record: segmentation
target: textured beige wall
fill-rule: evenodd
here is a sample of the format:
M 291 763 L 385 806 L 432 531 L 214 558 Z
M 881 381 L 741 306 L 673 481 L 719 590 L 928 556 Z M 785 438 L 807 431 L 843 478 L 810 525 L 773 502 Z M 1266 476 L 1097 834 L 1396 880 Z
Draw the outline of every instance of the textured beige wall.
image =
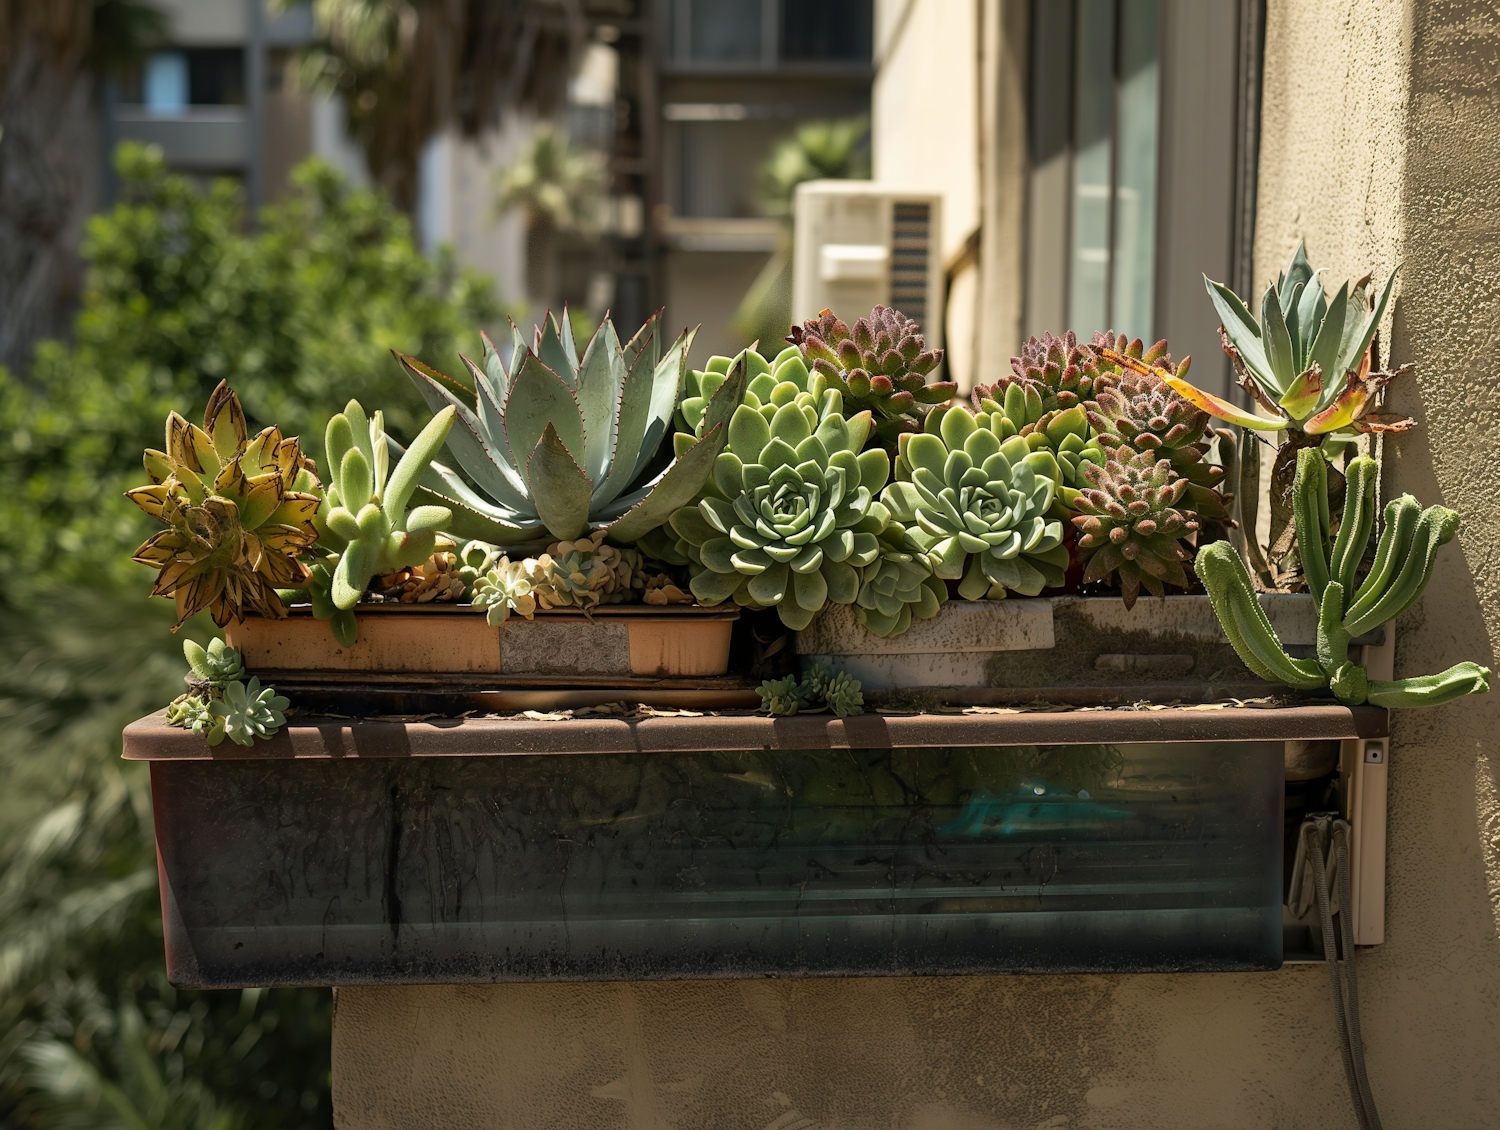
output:
M 335 1101 L 339 1127 L 669 1128 L 972 1130 L 1352 1127 L 1323 969 L 1293 966 L 1274 974 L 1047 978 L 986 978 L 357 990 L 340 992 L 334 1042 Z M 1387 489 L 1459 507 L 1467 518 L 1458 542 L 1444 550 L 1426 601 L 1400 625 L 1398 674 L 1424 673 L 1466 657 L 1492 663 L 1500 624 L 1500 410 L 1500 27 L 1493 6 L 1479 3 L 1271 0 L 1257 273 L 1263 280 L 1282 263 L 1300 233 L 1336 278 L 1404 263 L 1391 330 L 1395 359 L 1417 361 L 1418 377 L 1393 405 L 1420 416 L 1422 429 L 1387 447 Z M 1500 1127 L 1500 695 L 1398 717 L 1391 763 L 1387 943 L 1362 957 L 1361 986 L 1372 1084 L 1388 1129 Z

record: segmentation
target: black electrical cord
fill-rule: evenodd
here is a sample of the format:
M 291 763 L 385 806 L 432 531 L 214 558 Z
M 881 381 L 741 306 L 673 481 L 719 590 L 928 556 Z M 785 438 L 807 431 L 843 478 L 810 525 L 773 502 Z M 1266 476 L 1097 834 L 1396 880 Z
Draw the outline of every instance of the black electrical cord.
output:
M 1349 851 L 1349 825 L 1345 820 L 1316 817 L 1307 820 L 1302 827 L 1303 847 L 1312 867 L 1317 909 L 1323 937 L 1324 955 L 1329 970 L 1346 1078 L 1361 1130 L 1382 1130 L 1366 1071 L 1359 1019 L 1353 933 Z M 1336 870 L 1339 920 L 1344 953 L 1342 978 L 1334 929 L 1325 851 L 1332 856 Z

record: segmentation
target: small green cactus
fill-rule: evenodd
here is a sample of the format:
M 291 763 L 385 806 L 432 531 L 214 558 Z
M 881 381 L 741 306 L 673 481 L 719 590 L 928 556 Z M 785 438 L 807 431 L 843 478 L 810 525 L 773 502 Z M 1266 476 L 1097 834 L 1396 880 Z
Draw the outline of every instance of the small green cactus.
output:
M 1468 694 L 1488 692 L 1490 669 L 1467 661 L 1435 675 L 1395 680 L 1370 680 L 1365 668 L 1349 661 L 1350 640 L 1398 617 L 1418 600 L 1430 579 L 1437 549 L 1456 535 L 1460 516 L 1441 505 L 1423 509 L 1410 494 L 1388 503 L 1373 566 L 1356 588 L 1357 571 L 1373 530 L 1378 476 L 1375 460 L 1361 456 L 1347 466 L 1345 507 L 1340 528 L 1330 547 L 1327 460 L 1317 448 L 1299 450 L 1294 489 L 1294 511 L 1305 576 L 1319 609 L 1316 656 L 1299 660 L 1287 654 L 1258 601 L 1247 569 L 1229 542 L 1218 542 L 1201 550 L 1195 563 L 1227 636 L 1246 665 L 1261 678 L 1303 690 L 1329 689 L 1345 705 L 1371 704 L 1389 708 L 1437 705 Z

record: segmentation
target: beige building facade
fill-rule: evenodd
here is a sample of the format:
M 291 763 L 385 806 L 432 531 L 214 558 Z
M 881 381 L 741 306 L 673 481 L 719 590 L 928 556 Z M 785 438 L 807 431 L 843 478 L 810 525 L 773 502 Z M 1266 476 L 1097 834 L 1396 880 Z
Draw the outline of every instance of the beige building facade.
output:
M 810 1130 L 814 1127 L 916 1130 L 1327 1128 L 1356 1126 L 1343 1078 L 1327 973 L 1316 965 L 1293 965 L 1265 974 L 728 981 L 342 989 L 338 994 L 333 1053 L 336 1121 L 343 1130 L 428 1127 Z M 1337 279 L 1402 267 L 1382 349 L 1418 370 L 1391 407 L 1419 418 L 1420 428 L 1385 444 L 1383 492 L 1458 508 L 1465 527 L 1442 555 L 1425 599 L 1397 627 L 1397 675 L 1435 671 L 1462 657 L 1493 665 L 1500 642 L 1500 413 L 1500 173 L 1500 15 L 1475 0 L 1269 0 L 1266 13 L 1253 272 L 1256 294 L 1301 238 Z M 1387 1129 L 1500 1127 L 1500 695 L 1397 715 L 1391 745 L 1385 942 L 1359 954 L 1361 1002 L 1371 1083 Z M 1026 5 L 991 2 L 975 18 L 992 148 L 976 155 L 978 189 L 962 179 L 953 192 L 979 215 L 973 357 L 981 368 L 1014 348 L 1024 317 L 1022 170 L 1004 163 L 1005 145 L 1024 145 L 1024 116 L 1003 94 L 1025 89 L 1012 67 L 1025 58 Z M 876 21 L 879 29 L 964 0 L 912 0 Z M 875 90 L 878 171 L 881 106 L 899 100 L 883 74 Z M 944 133 L 905 135 L 917 152 Z M 929 104 L 915 93 L 903 113 Z

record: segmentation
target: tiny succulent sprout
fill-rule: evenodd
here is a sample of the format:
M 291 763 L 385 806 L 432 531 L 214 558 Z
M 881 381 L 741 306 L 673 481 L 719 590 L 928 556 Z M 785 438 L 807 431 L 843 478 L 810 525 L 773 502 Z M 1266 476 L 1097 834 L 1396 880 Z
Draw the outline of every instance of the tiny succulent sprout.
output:
M 225 686 L 223 699 L 209 702 L 209 711 L 223 723 L 222 735 L 241 746 L 252 746 L 257 738 L 268 739 L 274 736 L 285 723 L 285 712 L 290 700 L 277 694 L 273 687 L 262 688 L 258 678 L 252 677 L 248 684 L 236 681 Z M 218 744 L 210 735 L 209 744 Z
M 761 710 L 773 716 L 789 716 L 797 713 L 805 705 L 798 692 L 798 680 L 796 676 L 788 676 L 778 679 L 767 679 L 756 689 L 762 700 Z
M 789 716 L 801 712 L 819 712 L 826 709 L 840 717 L 862 714 L 863 710 L 863 696 L 861 682 L 846 672 L 836 672 L 826 665 L 819 664 L 806 671 L 799 680 L 796 676 L 765 680 L 756 690 L 762 699 L 761 710 L 774 716 Z
M 192 640 L 184 640 L 184 653 L 195 678 L 209 685 L 221 687 L 242 677 L 245 669 L 240 653 L 220 638 L 214 638 L 206 648 Z
M 487 624 L 502 625 L 512 612 L 530 621 L 536 611 L 537 601 L 527 563 L 523 561 L 512 562 L 506 557 L 501 557 L 474 582 L 472 602 L 474 606 L 487 609 Z

